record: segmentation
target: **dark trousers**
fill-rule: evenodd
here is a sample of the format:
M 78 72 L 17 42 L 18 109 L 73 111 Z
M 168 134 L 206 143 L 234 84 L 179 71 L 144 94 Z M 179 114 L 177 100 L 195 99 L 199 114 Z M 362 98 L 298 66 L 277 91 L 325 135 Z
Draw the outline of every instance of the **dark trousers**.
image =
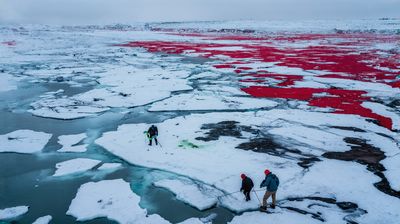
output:
M 250 191 L 251 193 L 250 189 L 249 191 L 244 190 L 243 193 L 245 196 L 246 197 L 246 201 L 250 201 L 251 200 L 250 195 Z
M 153 136 L 149 137 L 149 144 L 151 147 L 152 143 L 152 139 L 156 140 L 155 141 L 155 144 L 158 145 L 158 142 L 156 136 Z

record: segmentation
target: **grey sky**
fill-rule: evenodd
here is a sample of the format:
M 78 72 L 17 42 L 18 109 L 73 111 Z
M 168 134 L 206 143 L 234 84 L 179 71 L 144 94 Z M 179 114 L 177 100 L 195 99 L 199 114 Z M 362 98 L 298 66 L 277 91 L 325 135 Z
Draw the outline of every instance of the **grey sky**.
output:
M 130 23 L 140 21 L 182 21 L 205 20 L 228 20 L 251 19 L 261 20 L 270 19 L 316 19 L 357 18 L 400 17 L 400 0 L 0 0 L 0 23 L 16 22 L 21 23 L 64 24 L 82 24 L 121 23 Z

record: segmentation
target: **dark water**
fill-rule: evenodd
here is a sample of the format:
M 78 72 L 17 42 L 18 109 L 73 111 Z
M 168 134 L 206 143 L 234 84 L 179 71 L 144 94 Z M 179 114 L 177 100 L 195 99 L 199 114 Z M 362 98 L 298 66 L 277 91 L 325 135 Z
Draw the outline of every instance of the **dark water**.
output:
M 36 131 L 41 131 L 54 134 L 42 153 L 34 154 L 0 153 L 0 209 L 10 207 L 24 205 L 30 206 L 29 212 L 12 223 L 31 223 L 39 217 L 49 215 L 53 216 L 52 223 L 76 223 L 75 218 L 65 214 L 78 189 L 82 184 L 92 181 L 121 178 L 131 183 L 132 191 L 141 196 L 140 206 L 147 209 L 149 214 L 156 213 L 173 223 L 180 222 L 192 217 L 204 217 L 211 213 L 218 213 L 215 223 L 226 223 L 232 219 L 233 214 L 224 208 L 217 207 L 204 211 L 200 211 L 176 199 L 172 193 L 164 189 L 156 187 L 151 183 L 161 176 L 173 176 L 174 174 L 128 164 L 94 144 L 90 144 L 86 153 L 59 153 L 55 151 L 61 147 L 57 142 L 58 135 L 74 134 L 86 132 L 91 143 L 105 131 L 116 130 L 119 124 L 128 123 L 159 122 L 180 115 L 176 113 L 150 113 L 146 111 L 146 107 L 141 107 L 129 109 L 128 113 L 118 110 L 113 110 L 94 117 L 72 120 L 58 120 L 33 116 L 25 111 L 30 105 L 41 93 L 64 89 L 66 94 L 75 94 L 86 91 L 88 87 L 70 87 L 64 84 L 52 84 L 37 84 L 26 86 L 22 90 L 0 93 L 0 135 L 20 129 L 30 129 Z M 55 170 L 55 164 L 62 161 L 83 157 L 98 159 L 104 162 L 118 162 L 123 164 L 123 168 L 112 173 L 104 173 L 92 171 L 81 175 L 58 178 L 51 177 Z M 81 223 L 114 223 L 105 217 Z

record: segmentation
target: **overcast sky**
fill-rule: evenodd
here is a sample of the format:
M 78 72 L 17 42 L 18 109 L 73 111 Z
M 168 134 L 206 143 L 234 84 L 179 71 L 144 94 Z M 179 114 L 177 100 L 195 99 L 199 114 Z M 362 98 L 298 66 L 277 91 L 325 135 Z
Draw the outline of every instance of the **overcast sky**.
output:
M 359 18 L 400 17 L 400 0 L 0 0 L 0 23 L 30 23 L 53 24 L 92 24 L 145 22 L 152 21 L 179 21 L 210 20 L 250 20 L 287 19 L 332 19 L 343 18 L 350 19 Z

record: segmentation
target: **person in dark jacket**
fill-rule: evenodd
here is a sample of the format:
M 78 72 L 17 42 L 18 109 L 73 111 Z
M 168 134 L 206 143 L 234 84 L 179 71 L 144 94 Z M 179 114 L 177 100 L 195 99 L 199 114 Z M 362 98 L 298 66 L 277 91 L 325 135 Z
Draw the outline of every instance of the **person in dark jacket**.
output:
M 149 140 L 149 144 L 151 147 L 152 143 L 152 142 L 153 137 L 157 146 L 158 144 L 157 138 L 158 134 L 158 128 L 154 125 L 153 125 L 148 129 L 147 134 L 147 136 Z
M 240 191 L 242 191 L 246 198 L 246 201 L 250 201 L 251 200 L 250 195 L 250 193 L 252 189 L 254 186 L 253 181 L 248 177 L 244 174 L 241 174 L 242 184 Z
M 267 168 L 264 172 L 265 176 L 265 178 L 260 185 L 260 188 L 265 187 L 266 187 L 266 191 L 264 196 L 263 199 L 263 203 L 261 207 L 260 208 L 261 210 L 266 211 L 267 209 L 267 202 L 268 198 L 272 195 L 272 201 L 271 208 L 274 209 L 276 204 L 276 192 L 278 188 L 279 184 L 279 180 L 277 176 L 276 175 L 271 173 Z

